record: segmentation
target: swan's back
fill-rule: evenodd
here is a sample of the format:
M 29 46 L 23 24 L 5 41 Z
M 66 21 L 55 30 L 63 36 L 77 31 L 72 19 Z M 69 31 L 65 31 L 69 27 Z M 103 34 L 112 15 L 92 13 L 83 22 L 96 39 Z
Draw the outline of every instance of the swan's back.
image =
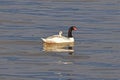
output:
M 41 39 L 45 42 L 50 43 L 63 43 L 70 42 L 74 42 L 74 38 L 69 38 L 62 36 L 55 35 L 51 36 L 45 39 Z

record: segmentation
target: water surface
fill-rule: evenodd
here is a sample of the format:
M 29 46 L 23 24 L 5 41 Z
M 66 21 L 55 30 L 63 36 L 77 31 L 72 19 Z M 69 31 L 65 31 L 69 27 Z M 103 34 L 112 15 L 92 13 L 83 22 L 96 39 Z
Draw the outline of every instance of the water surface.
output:
M 120 9 L 119 0 L 73 0 L 75 1 L 69 0 L 16 0 L 0 0 L 0 79 L 5 80 L 119 80 L 120 78 L 120 39 Z M 77 31 L 73 32 L 75 39 L 75 43 L 69 49 L 69 46 L 63 45 L 58 46 L 54 45 L 53 49 L 57 47 L 62 47 L 62 51 L 56 50 L 58 51 L 52 51 L 50 50 L 46 51 L 43 43 L 41 39 L 42 37 L 46 37 L 54 34 L 58 34 L 59 30 L 63 31 L 63 35 L 67 35 L 67 29 L 73 25 L 78 27 Z

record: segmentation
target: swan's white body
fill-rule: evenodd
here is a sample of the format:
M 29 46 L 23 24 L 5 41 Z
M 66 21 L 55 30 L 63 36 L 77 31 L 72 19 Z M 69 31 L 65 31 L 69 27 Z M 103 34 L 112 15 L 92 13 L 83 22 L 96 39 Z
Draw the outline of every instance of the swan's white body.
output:
M 60 30 L 59 35 L 54 35 L 49 37 L 45 39 L 46 38 L 41 38 L 44 42 L 49 43 L 65 43 L 74 42 L 74 38 L 72 37 L 70 38 L 62 36 L 62 30 L 61 32 Z
M 46 38 L 40 38 L 44 41 L 42 42 L 49 43 L 69 43 L 74 42 L 74 37 L 73 39 L 72 32 L 73 30 L 77 30 L 76 26 L 73 26 L 69 28 L 68 33 L 68 37 L 66 37 L 62 36 L 62 31 L 60 31 L 58 35 L 54 35 L 49 37 L 45 39 Z

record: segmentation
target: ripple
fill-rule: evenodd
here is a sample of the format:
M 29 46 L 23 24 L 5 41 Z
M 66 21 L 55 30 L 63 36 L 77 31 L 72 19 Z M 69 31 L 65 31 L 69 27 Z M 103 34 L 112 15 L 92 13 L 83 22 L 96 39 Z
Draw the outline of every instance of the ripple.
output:
M 53 71 L 58 72 L 56 71 L 61 72 L 72 72 L 72 70 L 60 69 L 51 69 L 48 71 Z
M 120 65 L 109 63 L 97 62 L 84 62 L 86 63 L 82 62 L 81 63 L 77 63 L 77 64 L 84 65 L 92 66 L 101 67 L 105 67 L 109 68 L 112 67 L 116 67 L 116 68 L 120 66 Z

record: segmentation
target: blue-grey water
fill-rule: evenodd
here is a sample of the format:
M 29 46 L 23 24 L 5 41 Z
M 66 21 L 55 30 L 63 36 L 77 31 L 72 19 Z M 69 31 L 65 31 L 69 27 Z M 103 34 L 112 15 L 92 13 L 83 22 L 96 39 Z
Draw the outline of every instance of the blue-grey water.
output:
M 120 0 L 0 0 L 0 80 L 120 80 L 120 4 Z M 63 31 L 63 35 L 67 35 L 67 29 L 73 25 L 77 26 L 78 30 L 73 32 L 75 38 L 75 42 L 70 49 L 70 52 L 66 47 L 62 48 L 56 50 L 55 48 L 60 46 L 54 45 L 50 45 L 46 48 L 41 39 L 43 37 L 47 37 L 51 35 L 58 34 L 59 30 Z M 53 49 L 47 49 L 53 47 Z M 66 45 L 61 45 L 64 46 Z

